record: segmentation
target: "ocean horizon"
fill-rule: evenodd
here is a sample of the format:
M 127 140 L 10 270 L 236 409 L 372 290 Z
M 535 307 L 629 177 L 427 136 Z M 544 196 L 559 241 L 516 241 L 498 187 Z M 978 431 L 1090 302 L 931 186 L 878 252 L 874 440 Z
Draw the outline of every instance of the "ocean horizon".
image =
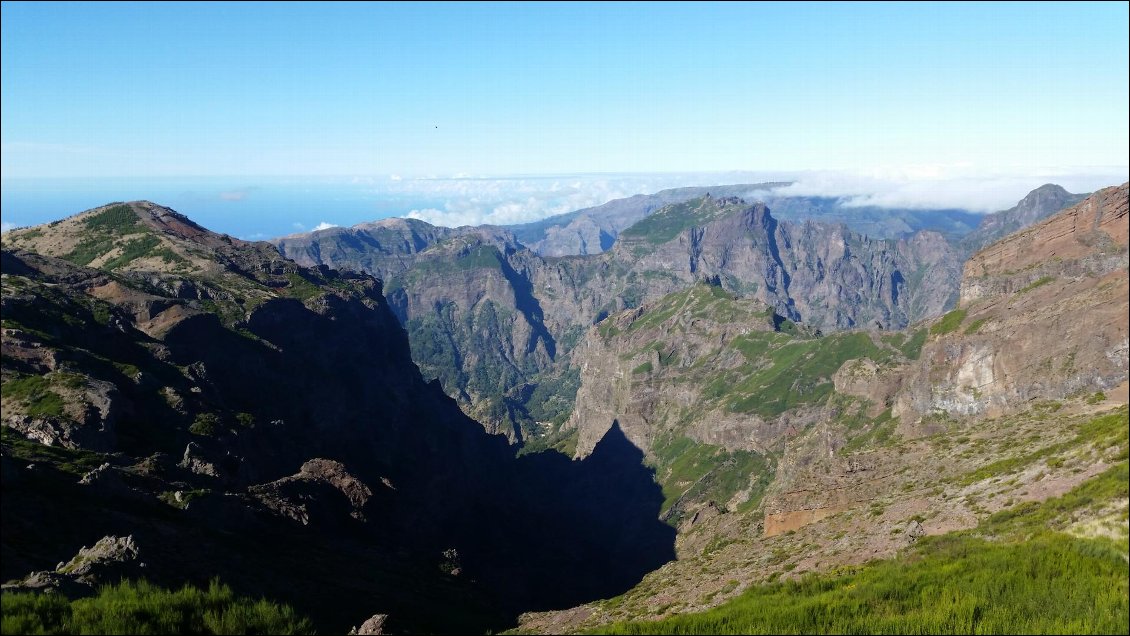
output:
M 442 200 L 377 189 L 345 178 L 280 178 L 212 177 L 151 178 L 39 178 L 3 179 L 0 208 L 5 229 L 38 225 L 67 217 L 113 201 L 148 200 L 181 212 L 209 229 L 247 240 L 263 240 L 311 230 L 320 225 L 348 225 L 408 214 L 412 211 L 442 205 Z

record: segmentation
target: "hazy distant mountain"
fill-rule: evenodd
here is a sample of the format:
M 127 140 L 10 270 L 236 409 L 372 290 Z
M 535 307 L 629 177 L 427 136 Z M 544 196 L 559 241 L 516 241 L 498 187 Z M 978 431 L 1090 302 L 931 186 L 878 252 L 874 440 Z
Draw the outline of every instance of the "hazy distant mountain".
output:
M 961 239 L 959 245 L 970 254 L 1018 230 L 1031 225 L 1085 198 L 1087 194 L 1071 194 L 1060 186 L 1053 184 L 1045 184 L 1029 193 L 1013 208 L 985 215 L 975 230 Z
M 420 220 L 405 218 L 389 218 L 369 223 L 364 223 L 349 227 L 336 227 L 282 237 L 272 241 L 284 255 L 305 266 L 325 265 L 334 268 L 346 268 L 369 273 L 382 278 L 396 277 L 411 268 L 419 254 L 435 244 L 452 237 L 474 235 L 499 244 L 517 246 L 517 241 L 507 230 L 490 226 L 466 226 L 455 228 L 436 226 Z
M 853 230 L 874 238 L 904 239 L 919 231 L 926 230 L 939 232 L 949 240 L 956 240 L 973 230 L 982 219 L 982 215 L 959 209 L 910 209 L 852 205 L 848 198 L 783 195 L 774 191 L 790 184 L 785 182 L 764 183 L 669 189 L 650 195 L 639 195 L 522 225 L 508 226 L 518 240 L 542 256 L 554 256 L 596 254 L 609 249 L 624 229 L 666 205 L 683 202 L 709 194 L 716 198 L 738 197 L 751 202 L 764 202 L 772 209 L 775 217 L 781 220 L 801 221 L 810 220 L 844 224 Z
M 798 196 L 769 196 L 762 199 L 773 210 L 775 215 L 783 220 L 800 221 L 811 220 L 832 223 L 842 223 L 854 231 L 878 239 L 905 239 L 919 231 L 937 232 L 952 242 L 970 232 L 982 220 L 982 214 L 955 208 L 941 208 L 923 209 L 853 205 L 850 199 L 836 197 Z
M 716 197 L 745 196 L 752 192 L 768 191 L 772 188 L 788 185 L 788 182 L 765 182 L 767 183 L 700 187 L 687 187 L 664 190 L 650 195 L 639 195 L 611 201 L 601 205 L 550 217 L 536 222 L 508 227 L 523 244 L 541 256 L 555 256 L 597 254 L 610 248 L 621 231 L 663 206 L 711 194 Z

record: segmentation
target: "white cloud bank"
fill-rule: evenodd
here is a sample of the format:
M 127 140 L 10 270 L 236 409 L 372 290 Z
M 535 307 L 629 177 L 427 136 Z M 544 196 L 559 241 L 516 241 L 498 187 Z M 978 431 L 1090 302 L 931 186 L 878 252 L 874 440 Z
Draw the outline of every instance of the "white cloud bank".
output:
M 336 224 L 334 224 L 324 221 L 323 221 L 318 224 L 312 228 L 312 231 L 318 231 L 327 229 L 335 227 L 340 227 Z
M 528 223 L 548 217 L 602 204 L 612 200 L 639 194 L 649 194 L 668 188 L 757 182 L 771 180 L 754 173 L 723 173 L 717 174 L 595 175 L 567 175 L 544 177 L 489 178 L 459 177 L 444 179 L 403 179 L 392 184 L 386 182 L 379 186 L 383 191 L 443 202 L 436 206 L 414 209 L 406 215 L 437 225 L 452 227 L 464 225 L 506 225 Z
M 1066 168 L 1050 168 L 1025 172 L 1003 170 L 989 171 L 966 165 L 918 166 L 862 172 L 815 172 L 799 174 L 792 186 L 776 189 L 775 195 L 824 196 L 846 199 L 849 206 L 871 206 L 918 209 L 960 208 L 976 212 L 994 212 L 1012 207 L 1030 191 L 1047 183 L 1057 184 L 1074 193 L 1088 192 L 1127 181 L 1130 171 L 1126 167 Z
M 969 165 L 959 165 L 915 166 L 858 171 L 734 172 L 727 173 L 534 176 L 503 178 L 455 176 L 450 178 L 411 178 L 394 175 L 354 181 L 376 194 L 420 199 L 435 203 L 410 210 L 405 216 L 442 226 L 522 224 L 605 203 L 611 200 L 677 187 L 723 185 L 777 181 L 794 181 L 790 186 L 774 189 L 773 196 L 824 196 L 844 199 L 847 205 L 921 209 L 959 208 L 977 212 L 991 212 L 1010 208 L 1032 190 L 1046 183 L 1057 183 L 1072 192 L 1088 192 L 1127 181 L 1130 171 L 1127 167 L 1051 168 L 1032 171 L 987 170 Z M 753 192 L 750 198 L 766 194 Z M 324 223 L 313 229 L 330 227 Z

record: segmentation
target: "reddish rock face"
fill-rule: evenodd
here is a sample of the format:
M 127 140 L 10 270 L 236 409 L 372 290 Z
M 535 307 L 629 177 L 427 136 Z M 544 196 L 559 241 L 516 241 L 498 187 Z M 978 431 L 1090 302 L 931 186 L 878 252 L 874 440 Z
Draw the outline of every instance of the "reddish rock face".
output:
M 1128 239 L 1128 220 L 1127 183 L 1120 186 L 1100 190 L 1080 203 L 1034 226 L 1011 235 L 973 255 L 964 266 L 962 303 L 968 303 L 977 298 L 976 292 L 966 295 L 966 286 L 981 278 L 1002 276 L 1050 261 L 1059 262 L 1079 259 L 1104 252 L 1104 236 L 1116 245 L 1126 246 Z
M 1016 233 L 975 254 L 965 265 L 961 289 L 961 321 L 952 332 L 938 335 L 927 344 L 921 363 L 906 372 L 894 406 L 895 413 L 915 418 L 940 410 L 953 415 L 1004 414 L 1034 399 L 1060 399 L 1071 394 L 1110 390 L 1127 379 L 1127 285 L 1128 185 L 1098 191 L 1083 201 L 1030 228 Z

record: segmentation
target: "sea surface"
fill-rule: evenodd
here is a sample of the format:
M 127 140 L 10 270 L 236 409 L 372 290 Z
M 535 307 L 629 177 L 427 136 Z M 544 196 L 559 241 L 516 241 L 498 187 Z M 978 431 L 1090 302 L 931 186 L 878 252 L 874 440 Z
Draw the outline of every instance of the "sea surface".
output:
M 209 177 L 205 178 L 83 179 L 4 179 L 0 191 L 0 213 L 5 229 L 36 225 L 60 219 L 111 202 L 137 200 L 148 200 L 181 212 L 211 230 L 250 240 L 260 240 L 314 229 L 320 224 L 349 225 L 394 216 L 405 216 L 413 210 L 441 207 L 445 201 L 411 192 L 398 192 L 347 179 L 230 178 Z

